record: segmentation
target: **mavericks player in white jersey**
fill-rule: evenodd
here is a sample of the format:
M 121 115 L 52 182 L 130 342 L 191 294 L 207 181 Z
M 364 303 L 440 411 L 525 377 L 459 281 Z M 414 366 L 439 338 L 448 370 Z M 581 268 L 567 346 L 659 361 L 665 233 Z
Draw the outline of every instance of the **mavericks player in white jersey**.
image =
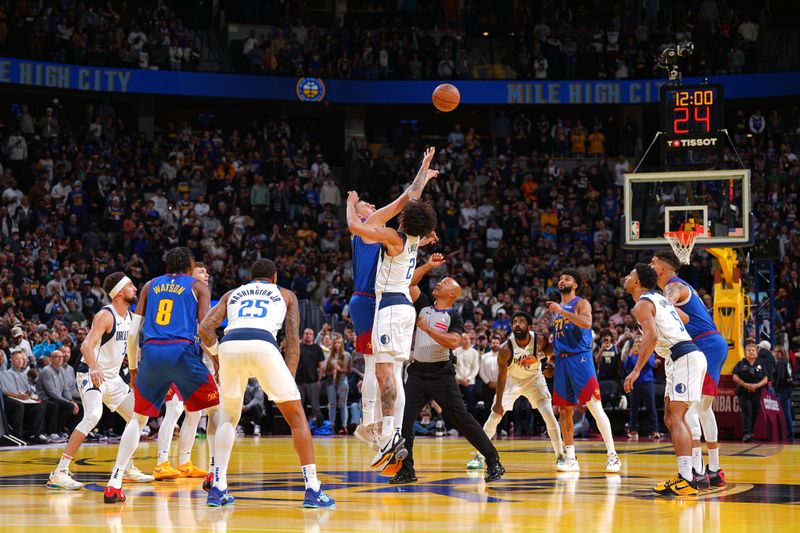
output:
M 536 333 L 531 334 L 533 319 L 527 312 L 515 312 L 512 316 L 512 334 L 501 347 L 498 353 L 498 376 L 495 397 L 490 415 L 483 427 L 485 433 L 490 439 L 494 437 L 497 427 L 506 411 L 512 411 L 516 400 L 521 396 L 525 396 L 534 408 L 538 409 L 545 422 L 559 470 L 563 469 L 564 452 L 559 423 L 555 417 L 552 407 L 552 398 L 541 368 L 541 359 L 545 357 L 543 351 L 547 344 L 547 340 Z M 467 465 L 467 469 L 483 469 L 483 458 L 478 453 Z
M 225 294 L 200 324 L 200 335 L 206 351 L 214 358 L 219 357 L 219 384 L 221 412 L 215 438 L 216 442 L 217 463 L 214 468 L 214 479 L 207 498 L 207 505 L 213 508 L 234 504 L 234 499 L 228 492 L 227 471 L 235 438 L 235 428 L 241 416 L 244 392 L 250 377 L 256 377 L 267 396 L 276 404 L 291 428 L 293 442 L 299 456 L 306 485 L 304 508 L 335 507 L 335 501 L 322 491 L 317 477 L 310 431 L 294 378 L 299 361 L 300 346 L 299 339 L 300 318 L 296 296 L 293 292 L 276 285 L 277 275 L 275 262 L 267 259 L 259 259 L 251 267 L 251 282 Z M 285 321 L 285 361 L 279 350 L 276 338 Z M 227 316 L 228 324 L 221 342 L 217 342 L 216 330 Z
M 83 484 L 73 479 L 69 471 L 70 462 L 88 434 L 96 427 L 102 417 L 104 404 L 113 412 L 119 413 L 127 422 L 133 414 L 134 397 L 130 387 L 120 378 L 120 369 L 127 350 L 127 336 L 131 323 L 130 306 L 136 302 L 137 290 L 132 281 L 122 271 L 106 276 L 102 287 L 112 301 L 95 314 L 90 331 L 81 346 L 82 358 L 77 370 L 76 380 L 84 410 L 83 418 L 73 431 L 56 469 L 50 474 L 47 487 L 53 489 L 76 490 L 82 488 Z M 154 478 L 139 471 L 131 461 L 124 474 L 124 482 L 151 482 Z
M 699 492 L 693 479 L 691 450 L 692 446 L 692 434 L 685 417 L 688 409 L 702 400 L 702 388 L 707 366 L 706 357 L 693 343 L 684 325 L 690 318 L 663 296 L 652 292 L 657 285 L 658 275 L 649 264 L 638 263 L 624 281 L 624 288 L 636 302 L 632 312 L 643 332 L 638 358 L 634 370 L 625 378 L 624 387 L 626 393 L 633 389 L 633 385 L 653 351 L 665 360 L 666 387 L 665 392 L 665 423 L 669 428 L 678 463 L 679 475 L 659 484 L 653 489 L 659 494 L 673 496 L 695 495 Z
M 433 235 L 438 220 L 432 205 L 419 201 L 410 201 L 403 208 L 399 217 L 399 229 L 370 226 L 361 221 L 354 208 L 359 201 L 357 192 L 350 191 L 347 201 L 347 226 L 353 234 L 382 244 L 375 282 L 376 308 L 372 334 L 372 348 L 376 365 L 376 373 L 381 394 L 382 424 L 380 448 L 371 462 L 371 466 L 380 468 L 393 457 L 402 460 L 408 454 L 403 447 L 404 440 L 395 429 L 395 402 L 397 390 L 404 385 L 396 379 L 394 362 L 409 360 L 416 316 L 410 296 L 409 287 L 414 273 L 420 240 Z

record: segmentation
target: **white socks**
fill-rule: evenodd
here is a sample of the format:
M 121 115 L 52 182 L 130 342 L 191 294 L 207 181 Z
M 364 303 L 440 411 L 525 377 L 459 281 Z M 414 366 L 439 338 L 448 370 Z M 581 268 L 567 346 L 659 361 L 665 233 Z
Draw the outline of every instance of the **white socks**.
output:
M 395 433 L 394 424 L 394 416 L 382 416 L 382 429 L 381 436 L 385 438 L 390 437 Z
M 405 395 L 403 377 L 403 363 L 396 361 L 393 366 L 393 370 L 395 379 L 396 391 L 396 398 L 394 404 L 394 423 L 395 431 L 399 434 L 401 431 L 403 420 L 405 404 Z
M 692 447 L 692 466 L 697 473 L 699 474 L 704 472 L 703 462 L 702 457 L 702 447 Z
M 378 391 L 378 386 L 375 367 L 375 357 L 371 355 L 365 357 L 365 368 L 361 391 L 362 393 L 362 408 L 363 414 L 361 424 L 367 426 L 376 422 L 375 413 Z
M 708 451 L 709 461 L 708 465 L 710 470 L 715 471 L 720 470 L 719 457 L 719 448 L 714 449 L 709 449 Z
M 116 462 L 109 484 L 112 488 L 121 488 L 122 484 L 122 477 L 139 443 L 141 431 L 141 429 L 146 423 L 148 417 L 135 413 L 126 426 L 120 441 Z
M 688 481 L 693 481 L 692 468 L 692 456 L 678 456 L 677 458 L 679 473 L 682 477 Z
M 586 407 L 590 411 L 594 418 L 599 431 L 601 434 L 609 455 L 616 453 L 610 421 L 602 407 L 602 403 L 598 399 L 593 399 L 586 403 Z
M 316 468 L 316 464 L 308 464 L 301 467 L 304 478 L 305 484 L 305 489 L 310 489 L 318 493 L 320 489 L 320 483 L 317 477 Z
M 191 452 L 195 441 L 197 429 L 202 414 L 202 410 L 192 412 L 187 410 L 181 428 L 179 445 L 180 447 L 178 465 L 182 465 L 188 463 L 191 457 Z
M 484 432 L 490 440 L 495 436 L 496 430 L 498 425 L 503 418 L 493 411 L 492 410 L 489 416 L 483 427 Z
M 226 469 L 219 466 L 215 466 L 213 470 L 214 474 L 214 487 L 222 491 L 227 490 L 227 484 Z
M 555 417 L 552 407 L 552 405 L 548 400 L 538 402 L 537 407 L 545 422 L 547 429 L 547 431 L 557 460 L 562 455 L 563 451 L 563 443 L 559 424 Z
M 166 403 L 165 414 L 160 425 L 157 439 L 158 447 L 158 464 L 169 461 L 169 454 L 172 440 L 174 435 L 174 431 L 181 414 L 183 413 L 184 405 L 175 395 Z
M 576 458 L 575 453 L 575 446 L 573 445 L 566 445 L 564 446 L 566 457 L 569 459 L 574 459 Z
M 61 470 L 68 470 L 71 463 L 73 457 L 68 455 L 64 453 L 61 457 L 57 466 L 56 471 Z

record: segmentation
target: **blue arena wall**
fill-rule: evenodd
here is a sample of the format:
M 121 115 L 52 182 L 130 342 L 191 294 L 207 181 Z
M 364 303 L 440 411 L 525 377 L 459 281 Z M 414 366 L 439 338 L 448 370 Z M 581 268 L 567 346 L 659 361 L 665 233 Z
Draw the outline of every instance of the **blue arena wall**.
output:
M 110 93 L 162 95 L 288 101 L 321 101 L 344 104 L 429 104 L 431 92 L 442 81 L 367 81 L 257 76 L 235 74 L 162 71 L 83 66 L 4 58 L 0 58 L 0 84 Z M 456 81 L 464 104 L 526 105 L 533 104 L 563 105 L 568 104 L 633 104 L 657 102 L 662 79 L 642 80 L 609 80 L 591 81 L 557 80 L 528 81 L 524 80 Z M 713 77 L 709 81 L 723 84 L 725 97 L 729 99 L 791 96 L 800 94 L 800 71 Z M 701 78 L 685 78 L 685 84 L 701 83 Z

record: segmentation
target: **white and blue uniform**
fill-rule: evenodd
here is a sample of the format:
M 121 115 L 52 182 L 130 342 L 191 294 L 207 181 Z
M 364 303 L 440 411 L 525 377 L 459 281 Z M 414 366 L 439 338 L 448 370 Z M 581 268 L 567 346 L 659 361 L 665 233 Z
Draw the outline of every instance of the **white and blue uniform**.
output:
M 372 333 L 372 347 L 376 363 L 383 363 L 407 360 L 410 355 L 416 317 L 416 313 L 410 298 L 409 287 L 416 266 L 419 238 L 400 233 L 404 243 L 402 251 L 394 256 L 389 256 L 385 249 L 381 250 L 375 281 L 376 307 L 375 318 Z
M 223 401 L 241 401 L 249 378 L 256 377 L 265 393 L 276 403 L 300 399 L 299 390 L 279 350 L 276 337 L 282 326 L 288 309 L 278 286 L 271 283 L 257 280 L 235 289 L 230 295 L 227 304 L 228 325 L 219 346 L 219 386 Z
M 701 402 L 703 383 L 706 372 L 707 364 L 705 356 L 692 341 L 690 336 L 672 304 L 663 295 L 649 292 L 642 295 L 641 298 L 650 302 L 656 307 L 655 324 L 657 332 L 656 354 L 665 360 L 666 389 L 664 394 L 672 401 L 695 402 Z
M 508 370 L 502 404 L 504 410 L 511 412 L 517 399 L 521 396 L 525 396 L 530 401 L 532 408 L 538 408 L 539 403 L 544 400 L 551 401 L 551 396 L 541 369 L 541 364 L 535 351 L 537 344 L 537 336 L 536 332 L 530 332 L 530 342 L 524 347 L 520 347 L 516 342 L 515 336 L 511 335 L 508 340 L 509 347 L 512 351 L 511 358 L 508 364 Z

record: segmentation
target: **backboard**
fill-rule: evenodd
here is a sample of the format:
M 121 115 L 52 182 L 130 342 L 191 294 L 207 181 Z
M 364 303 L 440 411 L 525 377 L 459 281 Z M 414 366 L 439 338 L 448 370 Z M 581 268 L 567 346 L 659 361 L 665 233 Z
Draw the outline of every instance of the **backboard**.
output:
M 663 233 L 701 225 L 705 234 L 696 239 L 696 247 L 744 247 L 752 245 L 751 228 L 750 169 L 730 170 L 632 173 L 625 175 L 624 198 L 623 242 L 625 248 L 655 248 L 669 246 Z

